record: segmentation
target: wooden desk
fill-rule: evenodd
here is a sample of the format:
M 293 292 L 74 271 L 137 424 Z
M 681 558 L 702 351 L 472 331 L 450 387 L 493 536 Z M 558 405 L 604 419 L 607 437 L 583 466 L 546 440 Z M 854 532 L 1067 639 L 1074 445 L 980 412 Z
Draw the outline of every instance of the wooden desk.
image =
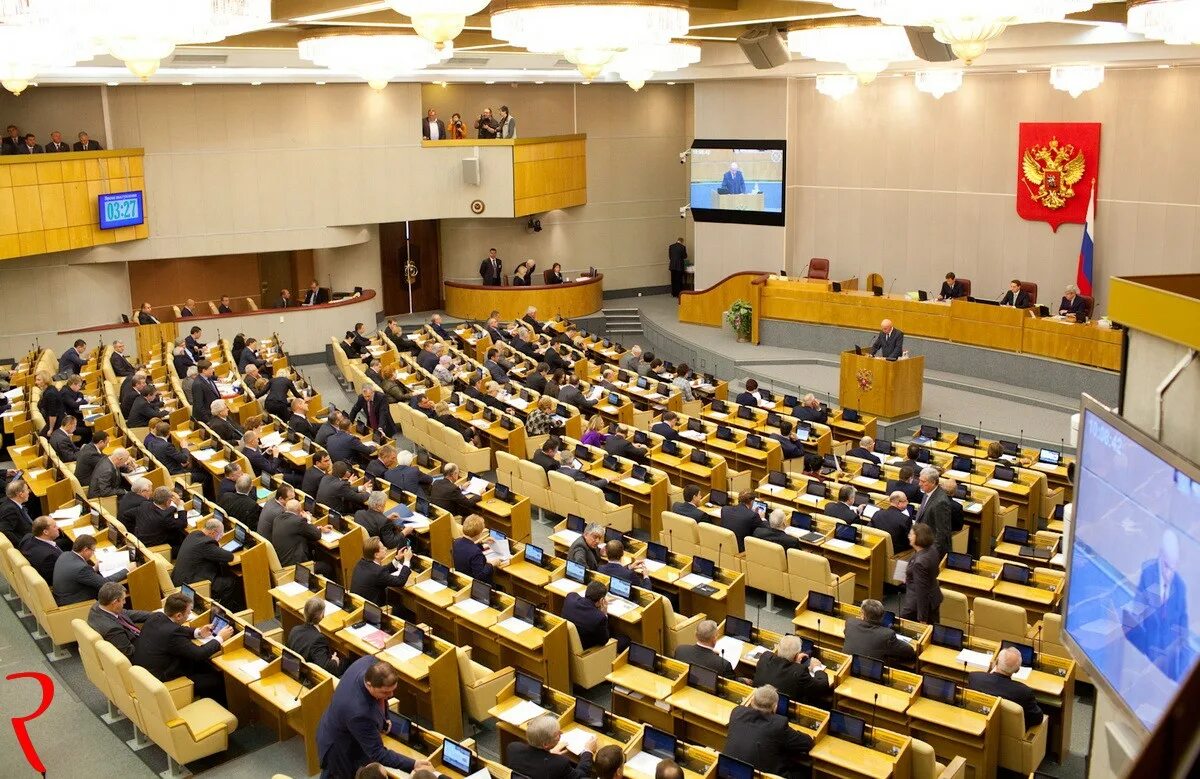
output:
M 913 736 L 927 742 L 933 747 L 939 758 L 947 762 L 957 756 L 964 757 L 968 765 L 968 775 L 981 779 L 995 775 L 999 742 L 998 698 L 967 690 L 962 692 L 963 704 L 953 706 L 919 696 L 909 708 L 910 731 Z
M 957 342 L 1016 352 L 1022 351 L 1022 323 L 1028 315 L 1027 310 L 971 302 L 965 298 L 950 300 L 950 314 L 952 321 L 952 339 Z
M 841 354 L 840 365 L 839 402 L 843 408 L 851 408 L 888 419 L 910 416 L 920 412 L 923 394 L 924 357 L 920 355 L 905 357 L 894 361 L 868 356 L 865 351 L 861 356 L 848 351 Z
M 593 314 L 602 307 L 603 287 L 603 273 L 592 278 L 558 285 L 521 287 L 495 287 L 449 281 L 443 281 L 445 311 L 450 316 L 464 319 L 485 320 L 491 311 L 499 311 L 501 319 L 510 320 L 522 317 L 529 306 L 535 306 L 542 317 L 552 315 L 573 318 Z
M 912 776 L 911 767 L 911 738 L 903 733 L 893 732 L 870 726 L 869 732 L 873 742 L 872 746 L 860 745 L 832 735 L 825 731 L 818 736 L 810 753 L 815 771 L 819 776 L 832 776 L 841 779 L 908 779 Z
M 1095 323 L 1077 324 L 1054 318 L 1027 317 L 1024 321 L 1022 352 L 1114 370 L 1121 370 L 1123 332 L 1102 327 Z

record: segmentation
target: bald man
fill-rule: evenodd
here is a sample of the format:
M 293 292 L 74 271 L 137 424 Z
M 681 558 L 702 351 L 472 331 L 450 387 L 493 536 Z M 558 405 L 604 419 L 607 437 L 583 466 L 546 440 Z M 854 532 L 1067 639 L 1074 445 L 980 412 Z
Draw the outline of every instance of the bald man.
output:
M 1188 630 L 1187 598 L 1185 583 L 1178 573 L 1180 558 L 1179 538 L 1173 530 L 1167 529 L 1162 536 L 1157 557 L 1143 565 L 1133 603 L 1127 607 L 1122 619 L 1128 639 L 1168 677 L 1178 681 L 1186 670 L 1190 654 L 1187 650 Z
M 1021 654 L 1018 649 L 1010 647 L 1000 651 L 991 670 L 987 672 L 973 672 L 968 675 L 968 688 L 974 690 L 1003 698 L 1021 706 L 1024 712 L 1026 730 L 1042 722 L 1043 715 L 1033 690 L 1026 685 L 1011 678 L 1021 667 Z
M 885 359 L 894 360 L 899 359 L 903 353 L 903 333 L 895 327 L 890 319 L 884 319 L 881 323 L 881 330 L 870 348 L 869 353 L 873 356 L 877 355 Z

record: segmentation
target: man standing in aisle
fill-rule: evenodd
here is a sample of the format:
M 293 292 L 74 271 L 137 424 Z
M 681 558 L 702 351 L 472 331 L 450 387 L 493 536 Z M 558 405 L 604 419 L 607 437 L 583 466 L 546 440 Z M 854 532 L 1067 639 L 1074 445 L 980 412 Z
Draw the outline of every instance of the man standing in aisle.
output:
M 681 236 L 677 241 L 669 246 L 668 251 L 671 282 L 671 296 L 678 298 L 683 289 L 685 264 L 688 256 L 684 240 Z
M 502 276 L 502 260 L 498 258 L 496 249 L 492 247 L 489 251 L 488 256 L 481 261 L 480 270 L 480 274 L 484 286 L 501 286 Z

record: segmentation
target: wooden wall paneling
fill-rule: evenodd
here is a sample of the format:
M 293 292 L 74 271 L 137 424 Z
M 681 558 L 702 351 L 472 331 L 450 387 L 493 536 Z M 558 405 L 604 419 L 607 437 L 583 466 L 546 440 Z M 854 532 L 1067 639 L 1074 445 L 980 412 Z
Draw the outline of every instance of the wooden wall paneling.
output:
M 234 312 L 246 311 L 245 297 L 258 298 L 260 291 L 258 254 L 239 254 L 142 261 L 128 264 L 130 295 L 133 307 L 138 307 L 143 302 L 150 302 L 159 321 L 168 321 L 174 318 L 171 306 L 180 304 L 190 297 L 196 300 L 202 311 L 207 312 L 207 300 L 218 301 L 222 295 L 229 295 Z

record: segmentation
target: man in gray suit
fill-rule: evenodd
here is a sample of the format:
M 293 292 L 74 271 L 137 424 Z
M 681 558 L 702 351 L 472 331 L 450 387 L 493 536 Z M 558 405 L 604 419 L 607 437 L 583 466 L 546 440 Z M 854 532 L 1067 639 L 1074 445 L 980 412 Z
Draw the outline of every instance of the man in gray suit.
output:
M 120 583 L 108 582 L 100 587 L 97 600 L 88 613 L 87 624 L 102 637 L 127 657 L 131 657 L 134 650 L 134 643 L 140 634 L 140 627 L 152 612 L 125 609 L 126 590 Z
M 88 498 L 97 498 L 119 496 L 128 492 L 122 479 L 121 471 L 132 465 L 132 459 L 125 448 L 117 448 L 106 458 L 101 458 L 96 464 L 91 476 L 88 492 Z
M 874 356 L 878 353 L 885 359 L 894 360 L 899 359 L 903 353 L 903 332 L 895 328 L 891 320 L 886 319 L 881 322 L 881 330 L 869 350 L 870 355 Z
M 92 564 L 95 555 L 96 541 L 94 535 L 82 534 L 76 538 L 71 552 L 63 553 L 55 564 L 52 587 L 56 602 L 59 606 L 63 606 L 95 599 L 101 587 L 107 582 L 119 582 L 126 578 L 129 569 L 123 568 L 107 577 L 102 576 Z
M 951 498 L 939 487 L 940 471 L 935 467 L 930 466 L 923 468 L 919 475 L 918 486 L 924 496 L 914 522 L 928 524 L 934 532 L 934 546 L 937 550 L 939 560 L 951 550 L 952 520 Z

